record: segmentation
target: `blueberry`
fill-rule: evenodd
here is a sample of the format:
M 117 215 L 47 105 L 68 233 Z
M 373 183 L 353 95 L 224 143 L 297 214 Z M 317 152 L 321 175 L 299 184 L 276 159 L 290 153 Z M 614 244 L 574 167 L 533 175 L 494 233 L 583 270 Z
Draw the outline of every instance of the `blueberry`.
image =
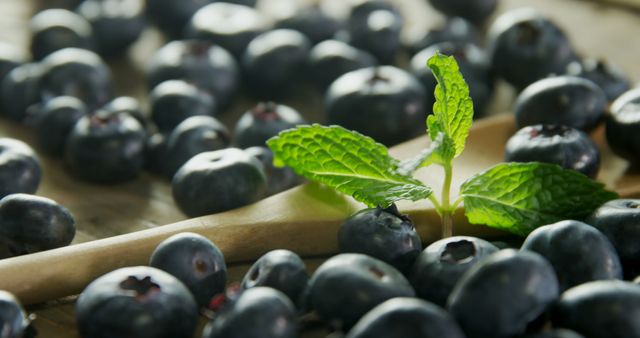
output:
M 392 205 L 388 208 L 369 208 L 361 210 L 347 218 L 340 227 L 338 234 L 338 247 L 340 253 L 362 253 L 384 261 L 401 271 L 406 271 L 412 264 L 422 249 L 421 239 L 416 230 L 412 221 L 405 215 L 400 214 L 396 206 Z
M 301 8 L 293 15 L 280 19 L 275 24 L 276 28 L 281 28 L 297 30 L 305 35 L 310 40 L 312 44 L 316 44 L 322 41 L 327 40 L 332 38 L 342 25 L 342 23 L 325 12 L 318 3 Z
M 301 176 L 296 175 L 294 171 L 289 167 L 277 167 L 273 165 L 274 154 L 270 149 L 264 146 L 254 146 L 246 149 L 244 151 L 258 159 L 263 165 L 267 179 L 267 195 L 270 196 L 293 187 L 300 184 L 302 180 Z
M 606 236 L 592 226 L 579 221 L 567 220 L 539 227 L 528 235 L 521 249 L 535 252 L 546 258 L 552 265 L 556 273 L 561 291 L 594 280 L 622 279 L 622 269 L 619 258 L 613 246 Z
M 610 107 L 610 114 L 606 115 L 605 131 L 607 143 L 614 153 L 630 162 L 634 166 L 640 165 L 640 156 L 637 155 L 640 151 L 640 87 L 626 92 L 613 102 Z
M 65 48 L 73 48 L 92 49 L 94 45 L 92 28 L 89 22 L 81 16 L 68 10 L 62 9 L 49 9 L 40 12 L 33 16 L 30 23 L 31 39 L 30 51 L 35 60 L 41 60 L 53 52 Z
M 326 121 L 330 124 L 337 124 L 364 134 L 386 145 L 392 145 L 404 141 L 424 132 L 424 122 L 426 115 L 425 89 L 412 75 L 401 69 L 391 66 L 381 66 L 361 69 L 344 74 L 334 81 L 329 88 L 325 96 L 325 110 L 328 116 Z
M 578 59 L 567 37 L 560 27 L 534 10 L 526 8 L 507 12 L 501 15 L 491 26 L 488 35 L 488 47 L 493 70 L 499 76 L 520 90 L 532 83 L 551 74 L 564 74 L 568 64 Z
M 377 61 L 375 57 L 369 53 L 351 46 L 344 42 L 336 40 L 326 40 L 315 45 L 310 51 L 308 65 L 311 79 L 317 87 L 323 91 L 336 79 L 347 72 L 363 68 L 377 66 Z
M 145 145 L 144 160 L 144 168 L 151 172 L 155 174 L 163 174 L 165 165 L 167 144 L 167 135 L 160 133 L 155 133 L 148 135 Z
M 126 113 L 134 117 L 143 127 L 148 128 L 148 121 L 147 114 L 145 113 L 141 103 L 138 99 L 128 96 L 119 96 L 108 102 L 103 106 L 99 109 L 111 114 Z
M 189 83 L 182 80 L 168 80 L 157 85 L 151 92 L 149 97 L 151 109 L 151 117 L 160 131 L 169 132 L 188 117 L 202 115 L 216 115 L 216 99 L 210 94 Z
M 632 199 L 618 199 L 607 202 L 594 211 L 592 215 L 587 218 L 586 223 L 595 227 L 607 236 L 615 248 L 621 260 L 625 277 L 632 278 L 640 273 L 640 248 L 637 244 L 640 237 L 640 200 Z
M 39 88 L 38 87 L 39 78 L 42 73 L 42 66 L 38 63 L 25 63 L 13 69 L 3 78 L 2 83 L 1 92 L 2 114 L 6 117 L 16 121 L 23 121 L 29 114 L 40 100 Z
M 603 118 L 608 105 L 606 96 L 602 89 L 590 80 L 572 76 L 557 76 L 538 80 L 527 87 L 519 94 L 514 107 L 517 127 L 521 128 L 525 126 L 537 124 L 557 124 L 564 125 L 585 131 L 593 130 Z
M 422 300 L 411 298 L 392 298 L 375 307 L 361 318 L 358 322 L 348 333 L 345 338 L 367 338 L 390 337 L 437 338 L 465 338 L 464 334 L 457 324 L 445 310 L 431 303 Z
M 6 196 L 0 200 L 0 241 L 7 246 L 12 255 L 19 255 L 37 252 L 61 247 L 69 245 L 75 236 L 75 221 L 72 215 L 65 207 L 50 199 L 33 195 L 19 193 Z
M 179 1 L 171 0 L 145 0 L 145 15 L 162 31 L 172 39 L 182 36 L 183 31 L 188 24 L 191 18 L 198 10 L 206 5 L 216 0 L 183 0 Z
M 288 250 L 281 249 L 269 251 L 258 259 L 250 268 L 242 280 L 241 288 L 246 289 L 263 286 L 273 288 L 283 293 L 295 304 L 299 304 L 302 300 L 303 292 L 307 286 L 308 276 L 305 264 L 299 256 L 293 252 Z
M 173 198 L 181 210 L 189 217 L 196 217 L 228 210 L 253 203 L 264 196 L 266 188 L 266 178 L 261 164 L 257 159 L 237 148 L 228 148 L 226 149 L 201 153 L 193 157 L 179 169 L 173 178 L 172 185 Z
M 172 236 L 161 242 L 151 254 L 149 265 L 167 272 L 180 280 L 189 290 L 193 295 L 197 303 L 201 307 L 207 306 L 215 295 L 223 292 L 225 288 L 227 269 L 223 254 L 215 244 L 203 236 L 193 233 L 181 233 Z
M 102 110 L 93 115 L 81 117 L 75 125 L 66 141 L 65 150 L 65 163 L 73 175 L 85 180 L 100 183 L 115 183 L 127 181 L 136 177 L 143 168 L 146 133 L 141 124 L 134 117 L 127 113 L 109 113 Z
M 417 33 L 409 37 L 405 47 L 408 49 L 411 55 L 415 55 L 422 50 L 436 44 L 447 42 L 458 44 L 472 44 L 477 46 L 481 45 L 480 34 L 476 27 L 470 22 L 460 17 L 451 17 L 446 20 L 444 24 L 433 28 L 425 32 Z
M 595 143 L 583 132 L 577 129 L 561 125 L 543 124 L 538 124 L 525 127 L 517 131 L 507 142 L 505 149 L 505 161 L 514 162 L 531 162 L 535 161 L 556 164 L 567 169 L 572 169 L 592 178 L 597 176 L 600 165 L 600 153 Z
M 640 287 L 630 282 L 616 281 L 594 281 L 577 286 L 564 292 L 553 309 L 551 318 L 554 326 L 569 328 L 589 338 L 635 338 L 640 337 L 640 323 L 637 319 L 640 314 Z
M 491 71 L 488 59 L 484 51 L 474 44 L 468 43 L 463 43 L 443 42 L 431 46 L 417 53 L 411 60 L 411 69 L 413 74 L 418 78 L 425 88 L 425 94 L 427 98 L 427 106 L 432 107 L 435 102 L 435 96 L 434 92 L 437 84 L 437 80 L 431 70 L 425 66 L 428 60 L 438 52 L 445 55 L 450 55 L 454 56 L 459 65 L 460 71 L 469 87 L 470 95 L 473 100 L 474 108 L 474 117 L 481 117 L 486 115 L 486 108 L 492 97 L 494 89 L 494 81 Z
M 198 309 L 193 297 L 189 291 L 178 279 L 163 271 L 155 268 L 143 266 L 122 268 L 108 273 L 96 279 L 83 290 L 77 300 L 75 309 L 79 332 L 82 338 L 105 338 L 109 337 L 130 338 L 192 338 L 195 332 L 198 318 Z
M 62 96 L 50 100 L 44 104 L 35 116 L 29 117 L 34 130 L 36 142 L 42 151 L 55 156 L 63 156 L 66 141 L 77 121 L 88 113 L 86 107 L 83 102 L 74 97 L 66 96 Z
M 253 95 L 263 98 L 276 98 L 290 95 L 294 89 L 299 87 L 299 83 L 303 80 L 311 46 L 309 40 L 300 32 L 289 29 L 276 29 L 259 35 L 252 40 L 247 46 L 242 57 L 242 66 L 246 85 Z
M 448 299 L 447 308 L 460 325 L 468 338 L 505 338 L 524 333 L 528 324 L 542 314 L 556 299 L 558 295 L 558 282 L 552 267 L 543 257 L 533 252 L 523 251 L 519 252 L 511 249 L 505 249 L 488 256 L 466 272 L 455 287 Z
M 426 247 L 419 255 L 413 265 L 410 275 L 410 281 L 416 292 L 417 296 L 440 306 L 444 307 L 450 294 L 465 272 L 485 257 L 499 250 L 496 246 L 480 238 L 461 236 L 455 236 L 437 241 Z
M 205 327 L 202 338 L 293 338 L 298 337 L 298 327 L 295 314 L 295 308 L 289 299 L 282 293 L 274 289 L 266 287 L 255 287 L 245 291 L 232 303 L 223 308 L 209 324 Z
M 0 199 L 10 194 L 19 193 L 35 193 L 39 185 L 42 174 L 40 163 L 33 150 L 25 143 L 16 139 L 6 138 L 0 138 Z
M 233 144 L 240 148 L 246 148 L 254 146 L 266 146 L 266 141 L 270 138 L 277 135 L 281 131 L 303 124 L 307 123 L 299 113 L 291 107 L 269 101 L 259 103 L 241 116 L 234 129 L 234 133 Z
M 216 2 L 203 7 L 194 14 L 185 30 L 185 35 L 190 38 L 205 40 L 222 47 L 230 52 L 239 60 L 242 56 L 250 41 L 260 34 L 267 31 L 271 25 L 266 17 L 260 12 L 250 7 L 224 2 Z
M 218 120 L 210 116 L 194 116 L 184 120 L 169 134 L 166 144 L 164 163 L 164 175 L 171 179 L 178 169 L 190 159 L 194 156 L 203 152 L 218 150 L 225 148 L 229 145 L 230 139 L 230 135 L 228 129 Z
M 65 48 L 52 53 L 42 60 L 42 74 L 39 80 L 39 89 L 41 97 L 45 100 L 59 96 L 73 96 L 79 98 L 91 109 L 97 108 L 107 103 L 113 97 L 113 85 L 111 71 L 98 55 L 90 51 L 76 48 Z
M 0 83 L 10 71 L 22 64 L 26 61 L 26 58 L 20 50 L 14 46 L 8 43 L 0 42 Z
M 350 253 L 352 254 L 339 254 L 325 261 L 314 273 L 309 282 L 309 302 L 312 307 L 320 316 L 326 320 L 340 324 L 345 328 L 350 328 L 364 315 L 370 310 L 382 302 L 395 297 L 412 297 L 415 293 L 412 287 L 402 274 L 390 265 L 367 255 Z
M 124 54 L 127 50 L 141 35 L 146 26 L 143 14 L 143 7 L 141 2 L 137 0 L 112 0 L 108 1 L 100 0 L 86 0 L 75 10 L 81 15 L 88 20 L 92 27 L 97 52 L 105 58 L 115 57 Z
M 2 338 L 27 338 L 26 332 L 28 331 L 29 323 L 26 313 L 19 301 L 14 295 L 6 291 L 0 290 L 0 328 L 2 328 Z
M 393 8 L 383 8 L 387 6 L 374 9 L 380 5 L 373 5 L 376 1 L 366 1 L 361 4 L 356 6 L 352 9 L 348 23 L 349 43 L 354 46 L 369 52 L 376 57 L 379 62 L 383 64 L 393 64 L 401 46 L 400 34 L 403 26 L 403 20 L 398 11 Z
M 150 89 L 167 80 L 180 79 L 189 82 L 208 92 L 216 98 L 218 109 L 221 111 L 227 108 L 236 92 L 239 82 L 239 72 L 237 64 L 233 57 L 223 48 L 204 41 L 187 40 L 183 41 L 172 41 L 158 50 L 150 60 L 147 70 L 147 81 Z
M 464 18 L 478 25 L 483 24 L 495 11 L 498 4 L 498 0 L 430 0 L 430 4 L 436 9 L 448 16 Z
M 526 335 L 520 338 L 586 338 L 579 334 L 574 331 L 566 329 L 555 329 Z
M 630 89 L 630 79 L 617 67 L 615 65 L 604 60 L 589 59 L 582 62 L 573 62 L 567 66 L 567 74 L 570 75 L 582 77 L 591 80 L 603 89 L 607 97 L 608 101 L 613 101 L 625 92 Z

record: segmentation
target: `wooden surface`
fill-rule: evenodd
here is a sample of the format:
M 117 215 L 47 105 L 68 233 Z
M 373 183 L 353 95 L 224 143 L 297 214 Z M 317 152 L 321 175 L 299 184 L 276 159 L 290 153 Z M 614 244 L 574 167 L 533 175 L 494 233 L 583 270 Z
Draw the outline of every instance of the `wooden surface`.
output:
M 37 194 L 52 198 L 66 206 L 73 212 L 78 222 L 78 233 L 74 244 L 150 228 L 183 220 L 184 216 L 173 205 L 168 182 L 147 174 L 132 182 L 115 186 L 97 186 L 78 182 L 67 175 L 59 160 L 40 156 L 44 167 L 44 181 Z M 640 30 L 640 18 L 628 11 L 574 0 L 504 0 L 499 11 L 525 6 L 533 7 L 548 15 L 566 29 L 577 50 L 585 55 L 608 58 L 618 64 L 634 81 L 640 80 L 640 64 L 636 59 L 640 54 L 640 37 L 631 33 Z M 76 337 L 73 310 L 73 297 L 30 307 L 37 315 L 35 323 L 42 337 L 63 338 Z M 158 36 L 153 32 L 147 32 L 143 41 L 134 47 L 131 60 L 121 60 L 113 63 L 117 78 L 119 93 L 140 96 L 145 92 L 141 85 L 142 67 L 148 55 L 158 44 Z M 28 36 L 24 24 L 32 10 L 30 0 L 0 0 L 0 40 L 25 49 Z M 251 240 L 254 231 L 247 235 L 248 241 L 236 240 L 224 243 L 226 255 L 235 261 L 250 260 L 270 245 L 259 239 L 269 237 L 268 229 L 263 229 L 266 233 L 258 233 L 258 237 Z M 420 30 L 436 24 L 440 21 L 437 15 L 430 13 L 425 0 L 395 0 L 397 4 L 403 9 L 412 30 Z M 311 254 L 320 254 L 332 249 L 332 229 L 317 238 L 310 237 L 304 242 L 290 240 L 287 244 Z M 299 109 L 308 116 L 310 121 L 321 121 L 320 96 L 302 97 L 286 102 Z M 611 186 L 626 186 L 637 181 L 618 181 L 618 177 L 624 172 L 624 163 L 613 158 L 605 163 L 605 174 L 601 178 Z M 471 143 L 466 156 L 473 156 L 470 162 L 480 166 L 494 160 L 489 155 L 499 151 L 497 147 L 484 147 L 475 142 Z M 307 195 L 331 201 L 334 216 L 353 210 L 352 201 L 335 205 L 336 197 L 325 191 L 318 191 Z M 32 142 L 28 130 L 3 120 L 0 124 L 0 135 L 17 137 Z M 424 206 L 403 205 L 404 210 L 415 209 L 422 234 L 428 239 L 435 238 L 438 230 L 428 226 L 430 218 L 420 218 L 418 210 L 423 210 Z M 231 127 L 238 115 L 252 104 L 248 101 L 238 101 L 222 119 Z M 494 112 L 508 111 L 510 90 L 502 85 L 500 97 L 504 99 L 494 104 Z M 49 271 L 56 277 L 46 277 L 51 286 L 69 277 L 74 271 L 58 271 L 52 267 Z M 249 266 L 237 265 L 231 268 L 231 281 L 240 279 Z M 490 133 L 496 139 L 505 138 L 513 129 L 506 126 Z M 466 166 L 456 172 L 461 178 L 478 167 Z M 197 219 L 184 222 L 194 227 L 206 225 Z M 310 266 L 316 266 L 322 260 L 308 259 Z M 287 238 L 281 238 L 277 245 L 287 242 Z M 309 189 L 320 189 L 317 187 L 306 187 L 298 190 Z M 95 262 L 94 268 L 99 268 L 101 262 Z M 254 249 L 246 250 L 248 243 Z M 336 15 L 342 14 L 337 6 Z M 21 274 L 19 267 L 14 274 Z M 344 1 L 328 1 L 336 4 Z M 425 171 L 423 175 L 431 176 Z

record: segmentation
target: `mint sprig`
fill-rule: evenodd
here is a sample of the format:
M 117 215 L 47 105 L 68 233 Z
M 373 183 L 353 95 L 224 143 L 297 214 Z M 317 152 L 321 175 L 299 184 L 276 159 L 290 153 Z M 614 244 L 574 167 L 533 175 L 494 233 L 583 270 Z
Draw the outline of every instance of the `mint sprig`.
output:
M 386 207 L 399 200 L 418 200 L 428 198 L 432 191 L 421 182 L 408 175 L 402 175 L 397 170 L 399 162 L 390 156 L 386 147 L 363 135 L 337 126 L 327 127 L 315 124 L 310 126 L 303 126 L 280 133 L 277 137 L 270 139 L 267 143 L 274 153 L 277 165 L 286 165 L 292 167 L 297 174 L 332 187 L 346 194 L 352 195 L 355 199 L 372 207 L 379 206 Z
M 363 135 L 337 126 L 326 127 L 318 125 L 303 126 L 283 132 L 266 142 L 275 154 L 274 164 L 291 166 L 299 174 L 309 179 L 318 181 L 349 195 L 371 207 L 376 206 L 386 207 L 398 200 L 416 200 L 429 198 L 443 219 L 443 237 L 452 236 L 452 223 L 455 206 L 464 201 L 465 213 L 471 223 L 499 228 L 523 236 L 539 226 L 565 219 L 582 219 L 606 201 L 616 198 L 617 194 L 605 190 L 603 185 L 588 178 L 582 174 L 553 165 L 540 163 L 519 163 L 499 164 L 470 178 L 462 184 L 460 198 L 452 203 L 450 193 L 453 171 L 453 159 L 463 152 L 473 117 L 473 107 L 468 88 L 453 57 L 446 56 L 436 53 L 427 63 L 438 81 L 435 93 L 434 113 L 426 118 L 427 132 L 432 141 L 430 146 L 415 157 L 401 162 L 389 156 L 386 147 Z M 434 164 L 443 166 L 444 182 L 440 200 L 435 199 L 431 189 L 411 176 L 417 169 Z

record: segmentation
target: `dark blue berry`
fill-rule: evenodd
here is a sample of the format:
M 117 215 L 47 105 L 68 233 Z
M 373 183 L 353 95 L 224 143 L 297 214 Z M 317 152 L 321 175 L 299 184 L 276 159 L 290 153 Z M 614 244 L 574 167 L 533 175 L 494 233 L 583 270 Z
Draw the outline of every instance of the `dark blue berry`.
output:
M 412 56 L 426 48 L 430 47 L 436 44 L 448 42 L 462 45 L 466 44 L 481 45 L 480 34 L 476 27 L 474 27 L 472 23 L 460 17 L 451 17 L 453 18 L 448 18 L 446 22 L 440 26 L 431 29 L 419 35 L 415 34 L 415 36 L 409 38 L 406 46 Z
M 430 0 L 430 4 L 436 9 L 440 11 L 447 16 L 464 18 L 478 25 L 482 25 L 496 10 L 498 4 L 498 0 Z
M 256 146 L 245 149 L 245 152 L 257 158 L 263 165 L 267 179 L 267 195 L 272 195 L 296 186 L 302 182 L 302 178 L 296 174 L 290 167 L 276 167 L 273 163 L 274 156 L 272 151 L 268 148 L 264 146 Z
M 326 13 L 319 4 L 313 4 L 315 5 L 306 6 L 296 11 L 294 15 L 288 16 L 279 20 L 275 24 L 276 28 L 283 28 L 296 30 L 302 33 L 310 40 L 313 45 L 325 40 L 331 39 L 342 26 L 341 22 Z
M 311 75 L 311 79 L 317 87 L 323 91 L 336 79 L 342 75 L 351 71 L 363 68 L 377 66 L 377 61 L 375 57 L 366 51 L 358 49 L 344 42 L 336 40 L 327 40 L 317 44 L 310 50 L 308 66 Z
M 168 80 L 159 84 L 151 91 L 150 95 L 151 117 L 160 131 L 169 132 L 188 117 L 200 115 L 216 115 L 216 100 L 212 95 L 187 82 L 180 80 Z
M 597 84 L 606 94 L 608 101 L 613 101 L 630 89 L 630 79 L 616 66 L 603 60 L 588 59 L 581 62 L 573 62 L 567 66 L 567 74 L 585 78 L 590 80 Z
M 38 13 L 32 17 L 30 24 L 31 38 L 30 48 L 33 59 L 37 60 L 41 60 L 53 52 L 65 48 L 73 48 L 92 49 L 94 46 L 92 26 L 85 18 L 75 13 L 65 9 L 48 9 Z
M 201 8 L 210 3 L 216 0 L 183 0 L 179 1 L 171 0 L 145 0 L 145 13 L 148 18 L 152 22 L 162 31 L 172 39 L 178 38 L 182 36 L 184 30 L 192 16 Z
M 236 124 L 234 131 L 233 144 L 240 148 L 246 148 L 256 146 L 266 146 L 266 141 L 270 138 L 277 135 L 281 131 L 295 127 L 295 126 L 307 123 L 299 113 L 291 107 L 273 102 L 261 102 L 242 115 Z
M 39 78 L 42 73 L 42 66 L 38 63 L 25 63 L 13 69 L 3 78 L 2 83 L 1 92 L 2 114 L 8 118 L 17 121 L 23 121 L 29 114 L 35 110 L 34 108 L 40 100 L 40 94 L 38 86 Z
M 10 194 L 19 193 L 25 193 L 30 194 L 36 192 L 40 183 L 42 174 L 40 163 L 35 153 L 28 145 L 21 141 L 9 138 L 0 138 L 0 199 Z
M 35 115 L 29 117 L 30 123 L 34 130 L 36 141 L 40 149 L 49 154 L 56 156 L 63 156 L 66 141 L 77 121 L 88 113 L 85 104 L 76 97 L 62 96 L 50 100 L 43 105 Z
M 361 4 L 356 6 L 352 9 L 348 23 L 349 43 L 355 47 L 362 49 L 369 52 L 376 57 L 381 64 L 393 64 L 401 45 L 400 35 L 403 25 L 403 20 L 398 11 L 393 8 L 385 8 L 386 4 L 379 8 L 374 8 L 378 5 L 370 5 L 380 1 L 366 1 Z
M 617 155 L 622 157 L 628 161 L 634 166 L 640 165 L 640 128 L 640 87 L 626 92 L 613 102 L 610 107 L 610 114 L 606 115 L 605 133 L 607 142 L 609 146 Z
M 0 291 L 0 318 L 1 338 L 27 338 L 26 332 L 28 331 L 29 323 L 26 313 L 19 301 L 16 299 L 14 295 L 6 291 Z

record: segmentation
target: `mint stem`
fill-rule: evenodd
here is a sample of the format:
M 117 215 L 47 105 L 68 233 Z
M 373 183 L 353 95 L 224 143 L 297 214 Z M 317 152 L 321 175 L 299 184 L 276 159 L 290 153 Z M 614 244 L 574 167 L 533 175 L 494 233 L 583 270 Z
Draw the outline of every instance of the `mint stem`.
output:
M 450 192 L 452 180 L 452 164 L 450 163 L 444 164 L 445 178 L 442 191 L 441 203 L 442 233 L 442 237 L 445 238 L 451 237 L 453 234 L 453 216 L 454 210 L 451 205 L 450 200 Z

